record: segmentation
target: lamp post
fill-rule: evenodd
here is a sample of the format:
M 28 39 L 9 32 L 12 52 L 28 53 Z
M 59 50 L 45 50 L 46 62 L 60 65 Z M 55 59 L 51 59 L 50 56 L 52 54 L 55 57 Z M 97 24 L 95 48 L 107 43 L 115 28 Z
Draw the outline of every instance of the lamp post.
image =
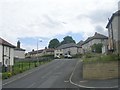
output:
M 38 41 L 41 42 L 43 41 L 41 39 L 37 39 L 37 61 L 38 59 Z

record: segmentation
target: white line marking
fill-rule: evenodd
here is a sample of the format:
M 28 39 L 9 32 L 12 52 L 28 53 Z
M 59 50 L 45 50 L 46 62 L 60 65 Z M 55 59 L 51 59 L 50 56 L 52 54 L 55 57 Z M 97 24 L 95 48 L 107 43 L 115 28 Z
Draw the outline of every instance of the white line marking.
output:
M 63 81 L 66 82 L 70 82 L 68 81 Z

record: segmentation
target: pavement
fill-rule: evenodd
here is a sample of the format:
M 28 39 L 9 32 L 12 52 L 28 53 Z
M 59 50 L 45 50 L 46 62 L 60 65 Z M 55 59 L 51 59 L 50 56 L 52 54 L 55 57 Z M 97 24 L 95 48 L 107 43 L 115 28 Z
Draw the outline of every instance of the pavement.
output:
M 79 87 L 84 88 L 92 89 L 99 90 L 97 89 L 104 90 L 118 90 L 119 89 L 120 90 L 120 88 L 118 88 L 118 82 L 119 80 L 118 79 L 114 79 L 100 80 L 84 80 L 82 77 L 82 71 L 83 73 L 82 69 L 83 71 L 82 62 L 80 61 L 78 61 L 75 67 L 75 68 L 72 73 L 70 79 L 70 83 Z

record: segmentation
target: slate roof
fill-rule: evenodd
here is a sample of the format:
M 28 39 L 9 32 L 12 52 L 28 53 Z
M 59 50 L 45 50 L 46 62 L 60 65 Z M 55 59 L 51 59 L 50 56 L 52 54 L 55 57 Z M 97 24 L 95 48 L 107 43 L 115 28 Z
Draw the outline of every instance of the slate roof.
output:
M 41 49 L 42 50 L 38 50 L 38 53 L 41 53 L 45 50 L 47 52 L 54 52 L 54 49 Z M 37 50 L 35 51 L 29 52 L 27 53 L 33 54 L 37 54 Z
M 95 32 L 94 36 L 90 37 L 89 37 L 81 44 L 83 45 L 94 39 L 108 39 L 108 37 L 104 35 L 100 34 L 96 32 Z
M 120 16 L 120 10 L 119 10 L 114 13 L 113 14 L 110 19 L 106 27 L 107 29 L 115 16 Z
M 22 51 L 27 51 L 25 49 L 19 48 L 16 47 L 15 50 Z
M 54 52 L 54 49 L 46 49 L 46 52 Z
M 84 42 L 84 41 L 81 40 L 81 41 L 76 44 L 80 47 L 81 47 Z
M 0 37 L 0 45 L 9 46 L 7 47 L 15 48 L 15 46 L 5 40 Z
M 56 48 L 59 49 L 63 49 L 73 47 L 78 47 L 78 45 L 74 43 L 67 43 L 69 44 L 64 44 Z
M 37 51 L 32 51 L 30 52 L 27 53 L 33 54 L 37 54 Z M 38 50 L 38 53 L 42 53 L 43 52 L 43 48 L 42 50 Z

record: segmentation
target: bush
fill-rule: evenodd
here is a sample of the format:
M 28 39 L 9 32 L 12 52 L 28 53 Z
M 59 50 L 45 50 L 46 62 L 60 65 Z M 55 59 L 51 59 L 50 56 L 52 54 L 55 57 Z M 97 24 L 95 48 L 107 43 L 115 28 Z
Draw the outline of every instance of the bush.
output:
M 95 56 L 91 53 L 88 53 L 83 56 L 86 58 L 91 58 Z
M 47 57 L 54 58 L 54 54 L 50 54 L 46 55 L 41 56 L 43 57 Z
M 12 76 L 12 72 L 5 72 L 3 73 L 2 74 L 2 79 L 7 79 L 11 77 Z
M 77 54 L 72 57 L 74 58 L 81 58 L 82 56 L 82 54 Z

